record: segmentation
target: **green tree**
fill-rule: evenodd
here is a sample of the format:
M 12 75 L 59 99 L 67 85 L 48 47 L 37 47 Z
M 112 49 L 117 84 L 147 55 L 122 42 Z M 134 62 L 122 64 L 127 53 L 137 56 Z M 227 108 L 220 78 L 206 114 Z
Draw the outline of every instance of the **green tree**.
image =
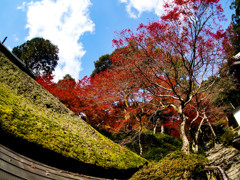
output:
M 228 120 L 229 126 L 233 126 L 233 127 L 237 126 L 235 119 L 232 114 L 233 109 L 234 109 L 240 105 L 240 95 L 239 82 L 235 76 L 235 75 L 231 73 L 232 66 L 229 66 L 229 61 L 228 59 L 228 63 L 224 63 L 219 70 L 221 72 L 219 77 L 217 81 L 218 81 L 217 86 L 214 87 L 213 91 L 215 91 L 217 95 L 211 96 L 211 100 L 214 105 L 218 107 L 221 107 L 225 113 Z
M 70 74 L 66 74 L 63 78 L 63 80 L 70 80 L 75 81 L 75 79 L 71 77 L 71 75 Z M 61 81 L 61 80 L 60 79 L 60 81 Z
M 59 80 L 57 84 L 57 86 L 59 89 L 63 89 L 70 88 L 73 90 L 74 86 L 75 88 L 76 83 L 75 79 L 71 77 L 71 76 L 70 74 L 66 74 L 63 78 L 64 79 Z
M 109 68 L 110 68 L 112 63 L 110 59 L 111 55 L 107 54 L 102 56 L 98 59 L 100 60 L 95 61 L 94 64 L 95 68 L 92 73 L 91 76 L 92 77 L 93 77 L 97 74 L 98 74 L 103 71 L 104 71 Z
M 232 15 L 233 25 L 233 34 L 231 34 L 231 40 L 233 48 L 234 48 L 235 54 L 238 54 L 240 51 L 240 0 L 234 0 L 231 5 L 230 8 L 235 10 L 235 14 Z M 229 63 L 231 66 L 231 71 L 230 71 L 234 76 L 237 80 L 239 84 L 240 81 L 240 74 L 238 70 L 240 68 L 240 64 L 238 63 L 236 63 L 236 61 L 240 61 L 239 55 L 237 56 L 236 56 L 230 60 L 229 59 Z
M 240 64 L 238 64 L 239 58 L 240 46 L 239 41 L 240 43 L 240 0 L 232 0 L 232 3 L 230 7 L 233 10 L 235 10 L 235 12 L 232 16 L 232 23 L 229 27 L 228 32 L 229 39 L 231 40 L 231 46 L 225 49 L 227 62 L 223 64 L 220 68 L 221 73 L 219 77 L 219 81 L 218 86 L 215 87 L 215 92 L 219 92 L 217 96 L 213 97 L 213 101 L 216 105 L 220 107 L 220 106 L 224 108 L 226 113 L 228 114 L 229 122 L 232 122 L 232 118 L 233 118 L 231 115 L 234 108 L 240 105 L 240 89 L 239 91 L 240 83 L 240 74 L 238 69 L 240 68 Z
M 232 45 L 234 46 L 235 52 L 236 53 L 240 52 L 240 43 L 239 45 L 240 39 L 240 0 L 234 0 L 231 5 L 230 8 L 235 10 L 235 14 L 232 15 L 233 25 L 234 35 L 231 40 L 232 40 Z
M 33 71 L 34 73 L 41 74 L 49 74 L 54 71 L 54 70 L 58 63 L 59 58 L 58 56 L 58 52 L 59 50 L 57 46 L 52 44 L 49 40 L 46 40 L 42 38 L 34 38 L 31 40 L 29 40 L 21 45 L 14 48 L 12 52 L 25 63 L 27 67 Z

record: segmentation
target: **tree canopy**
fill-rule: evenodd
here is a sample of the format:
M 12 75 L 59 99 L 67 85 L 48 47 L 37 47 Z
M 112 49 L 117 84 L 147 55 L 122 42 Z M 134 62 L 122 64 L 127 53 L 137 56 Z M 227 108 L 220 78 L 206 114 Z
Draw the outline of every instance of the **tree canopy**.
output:
M 112 61 L 126 71 L 139 79 L 144 88 L 155 97 L 156 97 L 163 108 L 172 106 L 178 114 L 180 122 L 179 129 L 180 134 L 183 144 L 182 151 L 189 153 L 189 140 L 186 134 L 186 128 L 188 118 L 186 112 L 187 105 L 191 104 L 194 100 L 194 98 L 206 93 L 206 97 L 209 94 L 211 89 L 216 82 L 218 68 L 225 60 L 224 47 L 229 44 L 227 35 L 221 27 L 219 21 L 223 20 L 223 10 L 218 2 L 213 0 L 207 1 L 199 0 L 191 1 L 177 0 L 165 4 L 165 13 L 158 22 L 153 22 L 146 25 L 141 24 L 135 33 L 127 29 L 119 33 L 119 39 L 112 40 L 119 50 L 113 57 Z M 204 81 L 209 78 L 210 76 L 212 80 Z
M 240 1 L 238 0 L 233 0 L 231 5 L 230 8 L 234 10 L 235 10 L 235 12 L 232 16 L 232 22 L 229 27 L 227 31 L 231 44 L 230 46 L 226 47 L 225 52 L 226 50 L 226 56 L 227 62 L 226 62 L 220 66 L 220 70 L 221 72 L 219 82 L 217 88 L 219 93 L 215 98 L 215 102 L 218 106 L 222 106 L 225 107 L 225 111 L 229 114 L 231 114 L 232 110 L 240 104 L 239 98 L 240 96 L 240 74 L 239 70 L 240 66 L 239 61 L 240 43 Z M 230 115 L 230 122 L 234 121 Z
M 95 64 L 96 70 L 95 74 L 90 77 L 86 77 L 76 82 L 70 79 L 66 79 L 59 83 L 49 82 L 47 77 L 45 81 L 37 80 L 54 94 L 71 109 L 76 113 L 82 113 L 86 114 L 86 121 L 96 127 L 101 127 L 110 131 L 115 132 L 123 131 L 128 132 L 135 131 L 139 146 L 139 153 L 141 154 L 144 148 L 141 147 L 141 134 L 146 129 L 164 132 L 165 130 L 171 135 L 179 137 L 182 141 L 182 151 L 186 153 L 190 153 L 190 143 L 194 144 L 192 149 L 197 151 L 202 130 L 204 125 L 204 131 L 211 140 L 217 137 L 212 124 L 216 126 L 220 123 L 225 123 L 224 119 L 225 111 L 220 107 L 212 102 L 214 98 L 224 88 L 219 88 L 220 78 L 225 70 L 223 66 L 226 62 L 226 51 L 230 46 L 229 36 L 221 27 L 221 21 L 224 19 L 222 6 L 215 0 L 175 0 L 172 2 L 167 2 L 164 6 L 165 12 L 158 22 L 150 22 L 148 25 L 140 24 L 136 31 L 126 29 L 117 34 L 118 39 L 113 40 L 116 50 L 110 55 L 101 56 Z M 63 83 L 71 80 L 71 83 Z
M 232 16 L 233 23 L 234 37 L 232 37 L 232 43 L 234 47 L 235 51 L 235 55 L 236 54 L 240 52 L 240 44 L 239 46 L 240 38 L 240 1 L 238 0 L 234 0 L 231 5 L 230 8 L 235 10 L 235 12 Z
M 233 34 L 231 34 L 231 40 L 235 53 L 234 55 L 238 54 L 238 55 L 233 58 L 229 60 L 229 64 L 232 66 L 230 71 L 234 76 L 237 80 L 239 84 L 240 82 L 240 74 L 238 70 L 240 66 L 240 64 L 236 62 L 239 62 L 239 55 L 238 53 L 240 52 L 240 0 L 237 0 L 233 1 L 230 7 L 231 9 L 235 9 L 235 13 L 232 16 L 233 24 L 232 29 L 233 27 Z M 235 65 L 234 63 L 235 62 Z
M 49 40 L 46 40 L 42 38 L 34 38 L 32 39 L 27 41 L 21 45 L 14 48 L 12 52 L 25 63 L 27 67 L 33 71 L 34 73 L 41 74 L 48 74 L 53 72 L 58 63 L 59 58 L 58 55 L 58 51 L 59 51 L 57 46 L 52 44 Z
M 102 56 L 98 59 L 98 60 L 94 62 L 95 69 L 93 71 L 91 75 L 93 78 L 96 74 L 100 74 L 98 73 L 102 72 L 107 69 L 110 68 L 112 63 L 111 64 L 110 56 L 112 55 L 107 54 Z

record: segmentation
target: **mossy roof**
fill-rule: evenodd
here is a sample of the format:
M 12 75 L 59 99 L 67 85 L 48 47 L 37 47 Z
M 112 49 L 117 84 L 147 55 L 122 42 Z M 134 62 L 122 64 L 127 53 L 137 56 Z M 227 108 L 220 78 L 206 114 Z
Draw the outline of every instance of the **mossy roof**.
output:
M 84 121 L 77 116 L 72 112 L 57 99 L 40 85 L 22 71 L 7 58 L 4 54 L 0 52 L 0 129 L 13 135 L 53 151 L 67 157 L 69 157 L 82 162 L 91 164 L 106 168 L 127 169 L 138 168 L 146 163 L 146 160 L 125 148 L 113 142 L 98 132 Z

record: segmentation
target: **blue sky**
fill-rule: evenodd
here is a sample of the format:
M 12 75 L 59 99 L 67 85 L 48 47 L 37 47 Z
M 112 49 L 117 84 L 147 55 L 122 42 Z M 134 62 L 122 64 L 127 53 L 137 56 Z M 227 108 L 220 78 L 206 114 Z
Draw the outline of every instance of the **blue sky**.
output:
M 42 37 L 51 40 L 52 43 L 58 45 L 60 58 L 58 67 L 56 68 L 55 75 L 56 79 L 61 79 L 64 75 L 69 74 L 76 79 L 80 79 L 86 75 L 90 75 L 94 68 L 94 62 L 101 56 L 105 54 L 110 53 L 114 50 L 112 46 L 112 40 L 114 37 L 114 31 L 120 31 L 127 28 L 135 30 L 141 22 L 145 24 L 151 21 L 157 20 L 162 11 L 162 0 L 0 0 L 0 42 L 7 36 L 8 38 L 4 44 L 10 49 L 21 44 L 34 37 Z M 228 8 L 232 0 L 220 0 L 224 9 L 226 17 L 229 20 L 223 25 L 227 26 L 230 22 L 232 11 Z

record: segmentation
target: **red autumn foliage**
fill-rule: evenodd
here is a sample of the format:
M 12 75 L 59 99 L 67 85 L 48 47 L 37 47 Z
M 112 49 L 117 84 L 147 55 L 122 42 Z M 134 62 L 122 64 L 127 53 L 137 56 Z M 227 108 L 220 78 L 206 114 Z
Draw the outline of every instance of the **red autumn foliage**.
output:
M 114 132 L 122 130 L 126 131 L 134 129 L 153 128 L 156 119 L 161 118 L 161 124 L 167 128 L 170 134 L 178 136 L 183 140 L 183 151 L 189 152 L 189 144 L 186 132 L 191 128 L 198 125 L 201 120 L 200 118 L 195 119 L 197 111 L 204 113 L 213 121 L 214 113 L 209 111 L 212 107 L 208 101 L 197 103 L 196 98 L 200 97 L 210 90 L 215 81 L 205 82 L 210 76 L 217 77 L 216 73 L 219 67 L 224 60 L 225 54 L 225 49 L 229 48 L 229 41 L 225 32 L 221 27 L 219 21 L 224 20 L 223 11 L 218 0 L 173 0 L 175 1 L 165 3 L 165 14 L 156 22 L 152 22 L 147 25 L 140 24 L 136 33 L 128 29 L 122 31 L 118 34 L 118 39 L 114 39 L 113 43 L 117 49 L 113 54 L 111 58 L 112 64 L 111 68 L 94 76 L 94 78 L 86 77 L 76 82 L 72 80 L 63 80 L 57 83 L 53 83 L 51 75 L 40 78 L 37 81 L 47 89 L 75 113 L 84 113 L 88 122 L 94 126 L 99 127 L 99 126 Z
M 163 108 L 173 107 L 178 114 L 180 123 L 179 130 L 181 138 L 183 141 L 183 151 L 189 153 L 189 141 L 186 134 L 188 119 L 186 109 L 194 102 L 194 98 L 204 92 L 209 91 L 211 86 L 217 81 L 215 80 L 205 83 L 205 80 L 211 76 L 217 79 L 218 66 L 223 63 L 225 59 L 224 43 L 228 41 L 227 35 L 218 22 L 224 20 L 223 12 L 218 0 L 175 0 L 165 4 L 165 13 L 158 22 L 149 23 L 148 25 L 141 24 L 137 30 L 137 33 L 127 30 L 123 30 L 119 35 L 119 39 L 113 41 L 114 45 L 118 48 L 112 59 L 114 64 L 122 67 L 126 71 L 140 80 L 141 88 L 145 89 L 154 96 L 160 98 L 159 100 Z

